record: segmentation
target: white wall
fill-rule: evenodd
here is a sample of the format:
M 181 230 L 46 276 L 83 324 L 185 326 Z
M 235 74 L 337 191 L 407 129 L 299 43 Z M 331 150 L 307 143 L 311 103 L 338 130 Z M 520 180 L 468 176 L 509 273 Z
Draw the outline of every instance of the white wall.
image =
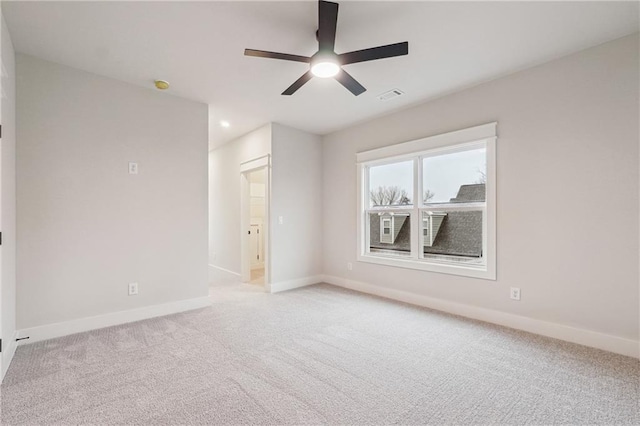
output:
M 639 103 L 638 38 L 636 34 L 552 62 L 326 136 L 323 145 L 324 183 L 324 269 L 329 278 L 369 284 L 392 290 L 546 321 L 628 339 L 637 343 L 639 333 L 638 218 L 638 177 Z M 497 165 L 498 277 L 496 282 L 356 262 L 356 152 L 464 128 L 493 121 L 498 121 Z M 522 299 L 519 303 L 509 299 L 509 286 L 521 287 Z M 354 262 L 353 272 L 346 269 L 346 262 Z
M 1 216 L 1 222 L 0 229 L 2 233 L 1 260 L 0 312 L 1 335 L 3 342 L 0 381 L 4 375 L 15 350 L 16 310 L 16 169 L 15 165 L 16 157 L 16 119 L 15 102 L 16 98 L 15 75 L 15 54 L 7 27 L 2 16 L 1 21 L 1 52 L 3 72 L 2 81 L 1 120 L 2 127 L 1 152 Z
M 312 277 L 322 273 L 322 145 L 320 137 L 278 124 L 274 123 L 272 144 L 271 225 L 271 279 L 274 284 Z M 283 224 L 279 224 L 278 219 L 283 216 Z
M 17 155 L 18 241 L 18 267 L 17 322 L 20 329 L 207 296 L 207 164 L 208 106 L 148 89 L 138 87 L 27 56 L 17 55 L 17 124 L 19 141 Z M 139 296 L 127 296 L 128 282 L 139 282 Z M 139 175 L 128 175 L 129 161 L 139 162 Z
M 209 152 L 209 262 L 210 266 L 209 281 L 220 283 L 240 280 L 241 265 L 240 230 L 241 225 L 240 212 L 241 193 L 240 184 L 240 164 L 267 155 L 271 154 L 271 125 L 268 124 Z

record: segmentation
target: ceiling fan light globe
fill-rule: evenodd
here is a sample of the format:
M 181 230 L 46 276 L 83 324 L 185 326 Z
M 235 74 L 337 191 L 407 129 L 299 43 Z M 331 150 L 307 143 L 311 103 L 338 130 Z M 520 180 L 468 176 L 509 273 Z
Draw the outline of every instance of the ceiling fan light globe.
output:
M 322 78 L 327 78 L 336 76 L 340 71 L 340 67 L 337 63 L 328 61 L 321 62 L 317 62 L 311 66 L 311 71 L 314 76 Z

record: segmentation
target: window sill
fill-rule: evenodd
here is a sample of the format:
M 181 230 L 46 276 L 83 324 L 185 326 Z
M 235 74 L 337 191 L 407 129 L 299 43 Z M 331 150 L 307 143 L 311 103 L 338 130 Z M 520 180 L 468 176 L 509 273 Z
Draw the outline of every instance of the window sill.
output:
M 365 254 L 358 255 L 358 261 L 363 262 L 381 265 L 440 273 L 495 281 L 496 277 L 495 268 L 490 268 L 485 265 L 460 265 L 442 262 L 411 259 L 396 257 Z

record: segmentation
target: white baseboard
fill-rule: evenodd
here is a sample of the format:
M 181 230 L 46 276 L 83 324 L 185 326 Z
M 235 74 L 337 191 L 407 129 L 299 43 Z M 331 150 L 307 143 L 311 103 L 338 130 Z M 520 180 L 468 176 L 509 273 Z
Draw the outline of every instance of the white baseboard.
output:
M 278 282 L 270 284 L 269 289 L 270 293 L 275 293 L 293 289 L 311 285 L 323 282 L 324 275 L 318 275 L 291 280 Z
M 16 339 L 18 335 L 16 331 L 13 336 L 3 340 L 3 346 L 1 355 L 2 357 L 2 371 L 0 371 L 0 382 L 1 384 L 9 367 L 14 355 L 17 348 L 17 344 Z
M 113 313 L 50 324 L 19 330 L 17 333 L 18 337 L 29 337 L 29 339 L 19 342 L 19 344 L 26 344 L 93 330 L 172 314 L 196 309 L 206 307 L 211 305 L 210 297 L 202 297 L 184 300 Z
M 218 283 L 239 282 L 241 278 L 241 274 L 218 266 L 212 264 L 208 264 L 208 275 L 209 283 L 215 282 Z
M 214 269 L 215 270 L 221 271 L 231 275 L 238 276 L 238 277 L 242 274 L 223 268 L 212 264 L 208 264 L 209 267 Z
M 498 311 L 429 297 L 399 290 L 378 286 L 363 282 L 351 280 L 339 277 L 326 275 L 322 277 L 322 282 L 357 291 L 437 310 L 492 323 L 545 336 L 604 350 L 640 359 L 640 345 L 639 341 L 588 330 Z

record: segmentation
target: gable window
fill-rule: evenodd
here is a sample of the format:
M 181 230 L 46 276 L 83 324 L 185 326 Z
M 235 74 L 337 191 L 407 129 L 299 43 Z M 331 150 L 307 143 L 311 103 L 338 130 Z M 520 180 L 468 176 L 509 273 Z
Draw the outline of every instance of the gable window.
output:
M 380 243 L 393 243 L 391 228 L 392 219 L 389 217 L 380 217 L 380 222 L 382 231 L 380 235 Z
M 360 192 L 358 214 L 358 261 L 489 279 L 495 279 L 495 164 L 496 122 L 485 125 L 360 153 L 357 155 L 359 188 Z

